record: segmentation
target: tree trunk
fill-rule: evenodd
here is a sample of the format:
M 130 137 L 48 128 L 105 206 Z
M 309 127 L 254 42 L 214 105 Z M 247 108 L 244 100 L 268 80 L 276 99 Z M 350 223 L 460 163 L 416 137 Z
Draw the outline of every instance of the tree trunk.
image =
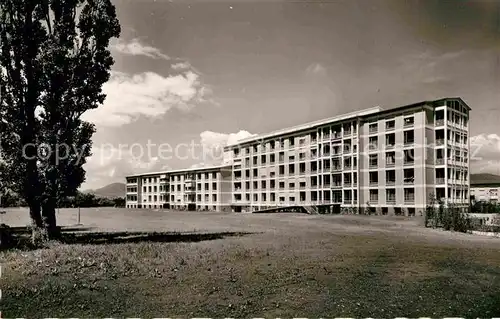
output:
M 39 204 L 35 203 L 31 203 L 29 204 L 30 212 L 30 216 L 33 223 L 37 228 L 41 228 L 44 226 L 41 214 L 41 209 Z
M 47 232 L 49 239 L 54 239 L 59 237 L 59 231 L 57 227 L 56 220 L 56 211 L 54 203 L 50 202 L 46 203 L 42 206 L 42 214 L 44 222 L 44 226 Z

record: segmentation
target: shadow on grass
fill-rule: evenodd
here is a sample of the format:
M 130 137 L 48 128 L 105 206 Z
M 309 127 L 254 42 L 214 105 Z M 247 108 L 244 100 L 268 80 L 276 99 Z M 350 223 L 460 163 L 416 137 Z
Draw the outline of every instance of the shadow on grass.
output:
M 198 242 L 212 240 L 223 239 L 227 237 L 239 237 L 252 234 L 253 233 L 239 232 L 229 232 L 207 233 L 190 233 L 168 232 L 89 232 L 80 234 L 74 233 L 63 233 L 59 241 L 65 244 L 90 244 L 94 245 L 105 244 L 135 243 L 144 242 Z
M 120 232 L 89 232 L 90 228 L 69 228 L 62 228 L 60 236 L 56 241 L 63 244 L 104 245 L 128 243 L 153 242 L 161 243 L 178 242 L 197 242 L 221 239 L 229 237 L 240 237 L 253 234 L 248 232 L 228 232 L 198 233 L 192 232 L 188 233 L 174 232 L 132 232 L 128 231 Z M 42 247 L 33 245 L 29 231 L 16 231 L 15 244 L 10 248 L 25 250 L 37 249 Z

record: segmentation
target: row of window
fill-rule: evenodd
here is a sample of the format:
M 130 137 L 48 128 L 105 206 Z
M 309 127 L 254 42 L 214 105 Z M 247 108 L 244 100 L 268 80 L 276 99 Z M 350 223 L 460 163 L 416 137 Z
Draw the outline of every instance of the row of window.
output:
M 178 184 L 180 185 L 171 185 L 171 191 L 174 192 L 176 191 L 179 192 L 182 190 L 182 185 Z M 217 190 L 217 182 L 213 182 L 212 185 L 212 189 L 210 190 Z M 204 183 L 204 190 L 208 191 L 209 189 L 210 184 L 208 183 Z M 203 184 L 199 183 L 197 185 L 197 190 L 200 191 L 202 190 L 202 185 Z M 184 189 L 189 191 L 192 190 L 194 191 L 194 187 L 185 187 Z
M 341 128 L 343 131 L 345 136 L 356 133 L 356 122 L 347 123 L 342 126 L 336 125 L 330 127 L 326 127 L 315 132 L 310 133 L 299 136 L 286 137 L 282 137 L 275 140 L 270 141 L 245 147 L 243 151 L 246 154 L 250 154 L 252 150 L 254 154 L 255 153 L 262 152 L 268 149 L 270 150 L 281 149 L 285 147 L 285 143 L 289 148 L 295 147 L 297 141 L 299 145 L 305 145 L 308 141 L 314 143 L 318 138 L 319 135 L 323 138 L 327 138 L 331 135 L 336 136 L 340 136 Z M 237 158 L 240 154 L 240 149 L 236 147 L 233 151 L 233 156 Z

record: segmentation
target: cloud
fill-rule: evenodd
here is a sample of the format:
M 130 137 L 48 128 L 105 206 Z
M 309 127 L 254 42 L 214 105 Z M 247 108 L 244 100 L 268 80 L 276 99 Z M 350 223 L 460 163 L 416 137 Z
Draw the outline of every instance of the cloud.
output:
M 481 134 L 470 138 L 470 157 L 471 173 L 480 172 L 498 173 L 500 166 L 500 136 L 496 134 Z
M 221 133 L 210 131 L 205 131 L 200 133 L 198 142 L 193 144 L 194 149 L 190 150 L 185 154 L 181 151 L 182 154 L 157 154 L 157 150 L 153 144 L 153 149 L 148 149 L 146 144 L 136 148 L 131 145 L 115 146 L 108 144 L 94 145 L 92 148 L 92 156 L 88 158 L 84 167 L 87 172 L 87 180 L 82 188 L 85 189 L 102 187 L 110 183 L 124 180 L 126 175 L 144 173 L 156 171 L 162 171 L 172 169 L 171 164 L 177 169 L 190 168 L 199 168 L 207 166 L 221 165 L 224 162 L 223 151 L 224 146 L 235 143 L 239 140 L 256 135 L 243 130 L 236 133 Z M 191 143 L 187 142 L 185 145 L 190 148 Z M 195 160 L 199 163 L 192 164 Z
M 306 74 L 309 75 L 326 75 L 327 71 L 325 67 L 319 63 L 313 63 L 307 67 L 306 70 Z
M 172 65 L 172 69 L 177 70 L 189 69 L 193 67 L 191 65 L 190 63 L 185 61 L 186 62 L 182 62 L 176 63 Z
M 215 146 L 219 146 L 223 147 L 229 145 L 236 144 L 239 140 L 257 135 L 243 130 L 238 131 L 240 132 L 227 134 L 225 133 L 221 133 L 210 131 L 205 131 L 200 134 L 200 138 L 201 144 L 210 147 Z
M 86 175 L 87 179 L 81 189 L 93 189 L 105 186 L 110 183 L 124 180 L 126 175 L 143 173 L 170 169 L 170 167 L 157 157 L 139 156 L 133 152 L 130 148 L 126 149 L 121 149 L 108 144 L 94 145 L 92 148 L 92 156 L 89 157 L 84 167 L 87 173 Z
M 412 78 L 423 84 L 433 85 L 451 82 L 452 79 L 442 74 L 449 74 L 449 70 L 453 68 L 456 63 L 460 61 L 461 58 L 467 54 L 467 51 L 463 50 L 459 51 L 452 51 L 439 54 L 433 53 L 430 51 L 426 51 L 421 53 L 404 56 L 399 62 L 404 70 L 404 74 L 411 74 Z
M 122 40 L 118 40 L 111 48 L 113 50 L 119 52 L 123 54 L 137 56 L 145 56 L 156 59 L 161 59 L 170 60 L 171 58 L 167 55 L 163 53 L 157 48 L 141 43 L 136 37 L 128 42 Z
M 103 91 L 108 95 L 103 105 L 84 114 L 82 118 L 98 125 L 109 126 L 119 126 L 130 123 L 140 117 L 155 118 L 163 115 L 169 110 L 174 107 L 184 110 L 191 110 L 197 103 L 212 102 L 209 96 L 213 93 L 210 88 L 200 82 L 200 76 L 189 69 L 179 74 L 165 77 L 153 72 L 146 72 L 139 74 L 131 75 L 119 72 L 113 72 L 110 80 L 103 85 Z

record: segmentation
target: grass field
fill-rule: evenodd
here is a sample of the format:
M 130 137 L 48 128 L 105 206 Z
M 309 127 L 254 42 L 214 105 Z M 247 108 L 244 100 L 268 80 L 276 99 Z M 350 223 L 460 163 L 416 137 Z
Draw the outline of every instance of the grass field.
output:
M 500 241 L 496 239 L 421 228 L 419 219 L 354 216 L 313 216 L 294 214 L 245 214 L 147 211 L 116 209 L 87 209 L 81 211 L 81 223 L 94 228 L 93 233 L 79 234 L 80 238 L 101 238 L 93 244 L 52 244 L 49 248 L 29 251 L 11 251 L 0 253 L 2 265 L 2 298 L 0 309 L 4 317 L 249 317 L 353 317 L 432 316 L 490 317 L 500 315 Z M 96 233 L 113 231 L 164 232 L 153 236 L 138 235 L 120 240 Z M 4 222 L 21 226 L 27 224 L 27 212 L 9 211 L 4 217 Z M 58 218 L 61 225 L 76 224 L 75 210 L 61 210 Z M 198 234 L 209 233 L 218 235 L 193 237 L 193 232 Z

